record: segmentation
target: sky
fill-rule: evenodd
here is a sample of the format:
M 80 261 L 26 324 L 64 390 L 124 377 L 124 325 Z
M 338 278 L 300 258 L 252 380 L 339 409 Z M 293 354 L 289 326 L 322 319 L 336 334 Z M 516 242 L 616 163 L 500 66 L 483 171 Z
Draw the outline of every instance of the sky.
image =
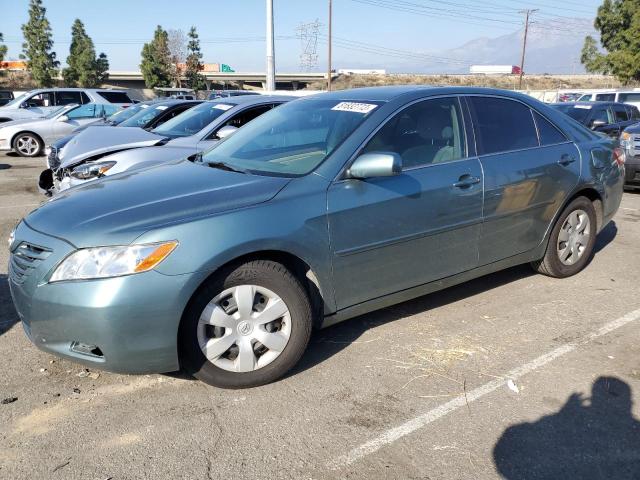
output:
M 539 9 L 532 17 L 541 25 L 550 20 L 570 22 L 572 18 L 593 18 L 602 0 L 333 0 L 333 68 L 384 68 L 392 62 L 396 71 L 412 72 L 417 65 L 432 62 L 442 65 L 444 72 L 449 64 L 448 57 L 427 57 L 462 45 L 468 41 L 481 37 L 492 38 L 519 30 L 523 24 L 521 8 Z M 112 0 L 105 2 L 90 0 L 43 0 L 55 39 L 54 50 L 63 65 L 68 54 L 71 26 L 74 19 L 79 18 L 94 41 L 97 52 L 106 52 L 113 71 L 137 70 L 143 43 L 151 39 L 157 24 L 166 29 L 181 29 L 186 33 L 192 25 L 198 29 L 205 63 L 225 63 L 240 72 L 263 72 L 265 68 L 265 0 Z M 303 48 L 296 31 L 300 24 L 318 21 L 320 25 L 317 45 L 318 65 L 310 71 L 322 71 L 327 68 L 326 41 L 328 18 L 328 0 L 274 0 L 276 47 L 276 71 L 281 72 L 301 71 L 300 58 Z M 28 18 L 28 0 L 0 0 L 0 30 L 9 49 L 8 59 L 17 59 L 21 51 L 22 34 L 20 27 Z

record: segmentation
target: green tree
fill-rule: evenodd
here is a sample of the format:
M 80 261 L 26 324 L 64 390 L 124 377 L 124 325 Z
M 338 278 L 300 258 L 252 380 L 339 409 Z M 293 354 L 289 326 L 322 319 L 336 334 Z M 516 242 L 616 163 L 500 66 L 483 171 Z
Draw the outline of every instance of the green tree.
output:
M 169 86 L 171 81 L 171 68 L 170 53 L 168 43 L 168 34 L 159 24 L 154 33 L 154 37 L 152 41 L 144 44 L 141 54 L 142 57 L 140 66 L 143 77 L 148 88 L 163 87 Z
M 203 56 L 201 52 L 199 37 L 194 26 L 192 26 L 188 34 L 189 40 L 187 46 L 186 69 L 185 75 L 188 86 L 195 90 L 201 90 L 206 88 L 206 83 L 204 78 L 200 72 L 204 68 L 201 61 Z
M 106 71 L 108 68 L 108 61 L 105 54 L 101 53 L 99 58 L 96 58 L 95 48 L 92 40 L 86 33 L 83 23 L 77 18 L 73 23 L 72 30 L 70 52 L 67 60 L 68 67 L 64 69 L 62 73 L 66 84 L 69 86 L 93 87 L 100 85 L 105 79 Z M 104 67 L 106 63 L 106 69 Z
M 0 35 L 0 62 L 4 61 L 4 59 L 6 55 L 8 50 L 6 45 L 2 44 L 1 42 L 3 42 L 3 35 L 1 32 Z
M 23 51 L 19 58 L 26 59 L 28 68 L 35 83 L 41 86 L 48 87 L 53 85 L 59 63 L 56 59 L 56 54 L 52 50 L 53 45 L 52 32 L 50 24 L 46 17 L 46 9 L 42 5 L 42 0 L 30 0 L 29 9 L 29 19 L 27 23 L 22 25 L 23 36 L 25 41 L 22 45 Z
M 640 0 L 605 0 L 599 8 L 594 24 L 600 35 L 600 43 L 604 51 L 599 50 L 596 40 L 592 36 L 587 36 L 582 50 L 581 60 L 588 72 L 614 74 L 624 85 L 633 81 L 640 81 Z

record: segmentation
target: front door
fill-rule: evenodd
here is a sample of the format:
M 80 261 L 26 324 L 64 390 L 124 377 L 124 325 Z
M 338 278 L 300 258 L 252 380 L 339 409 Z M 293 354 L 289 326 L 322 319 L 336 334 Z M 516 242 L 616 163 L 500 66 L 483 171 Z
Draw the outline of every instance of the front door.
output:
M 339 309 L 449 276 L 476 267 L 478 259 L 477 245 L 482 214 L 482 170 L 478 159 L 467 157 L 467 145 L 461 105 L 457 96 L 420 101 L 406 108 L 389 120 L 368 142 L 360 153 L 395 152 L 403 158 L 403 171 L 400 175 L 360 180 L 350 179 L 336 181 L 328 190 L 328 214 L 337 305 Z

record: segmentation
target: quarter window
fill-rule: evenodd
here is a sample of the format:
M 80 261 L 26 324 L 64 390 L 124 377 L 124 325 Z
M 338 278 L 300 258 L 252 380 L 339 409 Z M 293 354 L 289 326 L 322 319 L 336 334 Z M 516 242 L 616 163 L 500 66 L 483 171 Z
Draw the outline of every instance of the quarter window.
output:
M 364 148 L 363 153 L 378 151 L 395 152 L 402 157 L 404 168 L 408 168 L 447 162 L 460 159 L 466 156 L 465 141 L 461 111 L 458 97 L 450 97 L 423 101 L 408 107 L 391 119 L 375 134 Z
M 633 106 L 631 106 L 629 110 L 630 112 L 630 119 L 632 120 L 636 120 L 640 119 L 640 112 L 637 107 Z
M 529 148 L 538 146 L 538 137 L 530 108 L 519 102 L 506 99 L 490 97 L 468 97 L 473 117 L 478 154 L 483 155 Z
M 552 145 L 566 142 L 567 140 L 565 136 L 549 121 L 537 112 L 534 112 L 534 115 L 537 127 L 541 145 Z

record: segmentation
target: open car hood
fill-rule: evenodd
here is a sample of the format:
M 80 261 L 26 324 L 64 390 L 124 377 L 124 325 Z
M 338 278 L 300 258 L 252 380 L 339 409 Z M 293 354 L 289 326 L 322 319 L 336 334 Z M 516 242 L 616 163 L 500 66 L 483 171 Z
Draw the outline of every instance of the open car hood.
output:
M 76 135 L 63 149 L 60 154 L 61 158 L 61 168 L 68 168 L 91 158 L 101 156 L 113 152 L 155 145 L 165 140 L 166 138 L 139 128 L 131 127 L 119 127 L 91 126 Z

